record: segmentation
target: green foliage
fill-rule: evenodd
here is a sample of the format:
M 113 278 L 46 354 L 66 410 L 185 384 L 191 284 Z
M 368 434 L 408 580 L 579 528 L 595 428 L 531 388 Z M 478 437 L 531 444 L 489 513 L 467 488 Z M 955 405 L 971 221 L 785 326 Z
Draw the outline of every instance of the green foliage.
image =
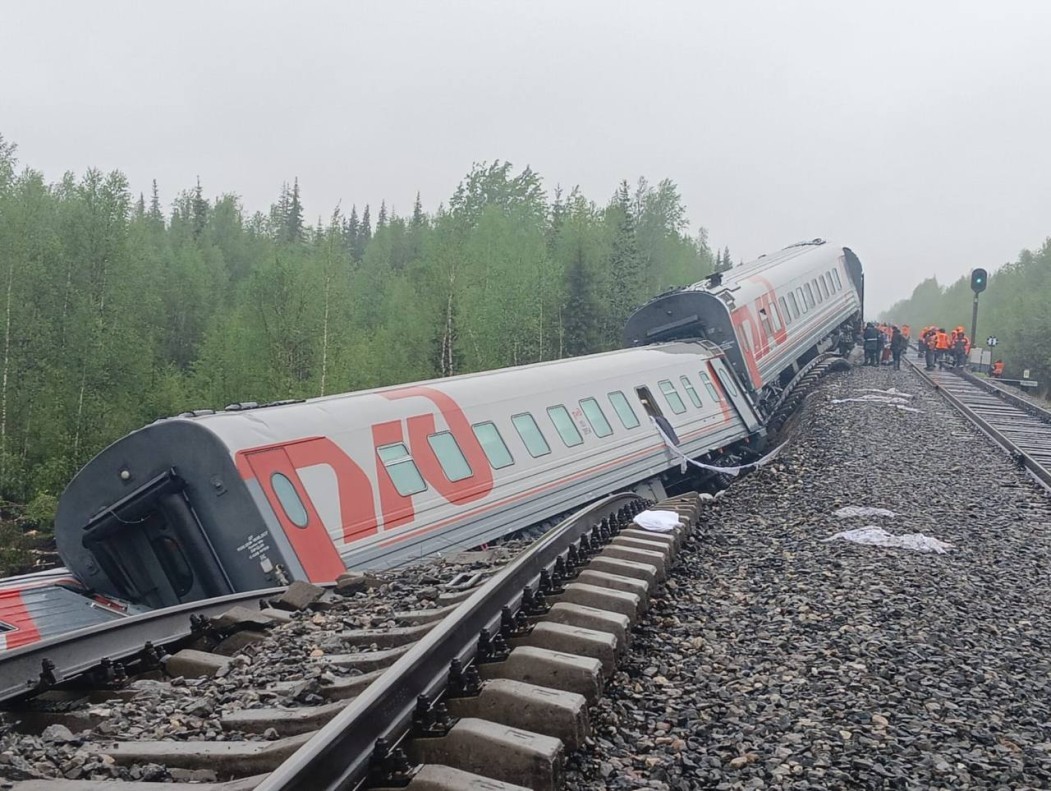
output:
M 75 471 L 110 442 L 158 417 L 236 402 L 302 398 L 617 348 L 626 316 L 654 293 L 704 278 L 714 264 L 703 230 L 689 237 L 682 202 L 674 182 L 623 184 L 608 205 L 597 205 L 575 190 L 549 198 L 538 173 L 503 162 L 474 165 L 443 209 L 427 215 L 417 194 L 410 217 L 401 218 L 382 202 L 374 230 L 368 205 L 344 218 L 337 209 L 326 224 L 306 227 L 298 180 L 285 184 L 270 211 L 246 216 L 236 195 L 209 198 L 200 182 L 177 194 L 166 213 L 155 182 L 150 194 L 133 199 L 123 174 L 92 171 L 50 185 L 32 169 L 19 172 L 14 147 L 0 138 L 0 497 L 31 504 L 22 521 L 46 526 L 52 517 L 56 497 Z
M 1051 237 L 1036 251 L 1022 250 L 1016 262 L 1007 264 L 989 275 L 986 290 L 980 294 L 976 346 L 984 346 L 986 337 L 995 336 L 999 342 L 994 351 L 994 358 L 1004 359 L 1006 378 L 1019 378 L 1024 369 L 1030 369 L 1032 378 L 1039 380 L 1045 393 L 1051 380 L 1051 315 L 1046 308 L 1051 292 Z M 910 297 L 895 304 L 883 316 L 885 320 L 917 327 L 933 324 L 948 328 L 963 325 L 970 334 L 973 299 L 969 272 L 947 287 L 941 287 L 934 278 L 919 283 Z

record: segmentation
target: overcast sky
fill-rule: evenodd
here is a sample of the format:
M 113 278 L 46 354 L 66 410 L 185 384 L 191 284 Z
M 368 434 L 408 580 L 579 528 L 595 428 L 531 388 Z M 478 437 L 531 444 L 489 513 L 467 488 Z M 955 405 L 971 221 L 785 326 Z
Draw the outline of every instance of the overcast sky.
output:
M 284 181 L 298 176 L 310 218 L 382 199 L 407 213 L 418 189 L 428 211 L 445 201 L 473 162 L 502 159 L 538 170 L 548 187 L 579 185 L 587 196 L 604 203 L 622 178 L 673 179 L 680 187 L 693 228 L 705 226 L 713 243 L 744 259 L 817 235 L 854 248 L 866 266 L 870 314 L 886 307 L 931 274 L 947 283 L 975 266 L 997 267 L 1051 235 L 1051 6 L 1050 0 L 755 2 L 478 1 L 374 2 L 57 2 L 0 0 L 0 134 L 18 144 L 20 160 L 56 181 L 65 170 L 121 169 L 137 193 L 157 178 L 165 202 L 199 178 L 209 196 L 237 192 L 250 212 L 270 206 Z

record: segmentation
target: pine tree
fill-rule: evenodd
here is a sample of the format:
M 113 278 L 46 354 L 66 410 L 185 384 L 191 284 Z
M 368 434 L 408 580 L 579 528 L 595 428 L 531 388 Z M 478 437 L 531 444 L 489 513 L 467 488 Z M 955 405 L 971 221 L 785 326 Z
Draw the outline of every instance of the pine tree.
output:
M 385 200 L 381 201 L 381 205 L 377 219 L 376 230 L 378 231 L 386 227 L 388 223 L 388 215 Z
M 352 211 L 345 225 L 344 232 L 344 242 L 345 248 L 352 260 L 359 260 L 357 253 L 357 241 L 360 230 L 359 225 L 359 220 L 356 208 L 356 205 L 352 205 Z
M 640 293 L 641 269 L 636 239 L 632 197 L 626 179 L 620 185 L 610 212 L 614 227 L 614 234 L 611 252 L 608 260 L 609 290 L 605 298 L 609 309 L 605 334 L 606 343 L 617 346 L 625 322 L 633 310 L 647 296 Z
M 413 212 L 411 222 L 411 228 L 415 231 L 420 231 L 426 223 L 426 217 L 423 211 L 422 206 L 420 193 L 417 192 L 413 208 Z
M 134 219 L 139 222 L 143 221 L 146 214 L 144 193 L 141 192 L 135 208 L 134 215 Z
M 192 212 L 192 231 L 194 238 L 199 238 L 202 234 L 207 223 L 208 211 L 208 202 L 203 197 L 202 189 L 199 177 L 198 177 L 191 204 Z
M 562 351 L 567 356 L 576 356 L 596 351 L 599 345 L 597 336 L 600 325 L 598 303 L 598 298 L 594 276 L 588 267 L 582 239 L 578 239 L 575 250 L 565 273 L 565 304 L 562 315 L 562 324 L 564 335 L 562 343 Z
M 358 241 L 358 259 L 363 258 L 365 250 L 372 237 L 372 232 L 370 216 L 370 206 L 366 203 L 359 228 Z
M 300 192 L 298 184 L 298 178 L 296 176 L 291 194 L 288 199 L 287 210 L 285 217 L 285 226 L 284 240 L 290 243 L 296 243 L 301 241 L 303 237 L 303 210 L 300 198 Z
M 147 216 L 152 230 L 164 230 L 164 216 L 161 208 L 157 183 L 156 178 L 152 182 L 151 200 Z

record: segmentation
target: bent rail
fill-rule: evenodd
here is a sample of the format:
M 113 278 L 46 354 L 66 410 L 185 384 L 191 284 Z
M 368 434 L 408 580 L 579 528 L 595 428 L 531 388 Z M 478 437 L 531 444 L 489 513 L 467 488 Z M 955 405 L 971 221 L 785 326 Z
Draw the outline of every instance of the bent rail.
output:
M 278 594 L 286 588 L 274 588 L 247 593 L 235 594 L 176 606 L 132 616 L 127 618 L 66 633 L 44 641 L 0 653 L 0 703 L 67 681 L 97 668 L 106 661 L 117 663 L 144 654 L 148 643 L 157 647 L 189 637 L 192 633 L 191 616 L 210 618 L 221 614 L 236 605 L 250 603 Z

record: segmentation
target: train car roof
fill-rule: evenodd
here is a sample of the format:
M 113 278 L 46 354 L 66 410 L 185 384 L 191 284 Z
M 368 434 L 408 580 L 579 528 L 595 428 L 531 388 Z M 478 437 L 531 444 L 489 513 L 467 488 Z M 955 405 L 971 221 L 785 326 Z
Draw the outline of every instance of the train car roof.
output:
M 346 400 L 395 393 L 413 388 L 433 388 L 456 399 L 460 406 L 465 407 L 480 403 L 493 404 L 502 400 L 547 392 L 557 383 L 586 382 L 615 376 L 627 370 L 642 372 L 667 365 L 670 355 L 699 355 L 720 353 L 714 346 L 703 341 L 677 341 L 644 347 L 617 350 L 579 357 L 567 358 L 400 384 L 288 402 L 248 406 L 232 405 L 223 410 L 186 413 L 157 421 L 153 424 L 185 419 L 215 428 L 217 422 L 232 416 L 264 413 L 269 416 L 307 404 L 321 406 Z

